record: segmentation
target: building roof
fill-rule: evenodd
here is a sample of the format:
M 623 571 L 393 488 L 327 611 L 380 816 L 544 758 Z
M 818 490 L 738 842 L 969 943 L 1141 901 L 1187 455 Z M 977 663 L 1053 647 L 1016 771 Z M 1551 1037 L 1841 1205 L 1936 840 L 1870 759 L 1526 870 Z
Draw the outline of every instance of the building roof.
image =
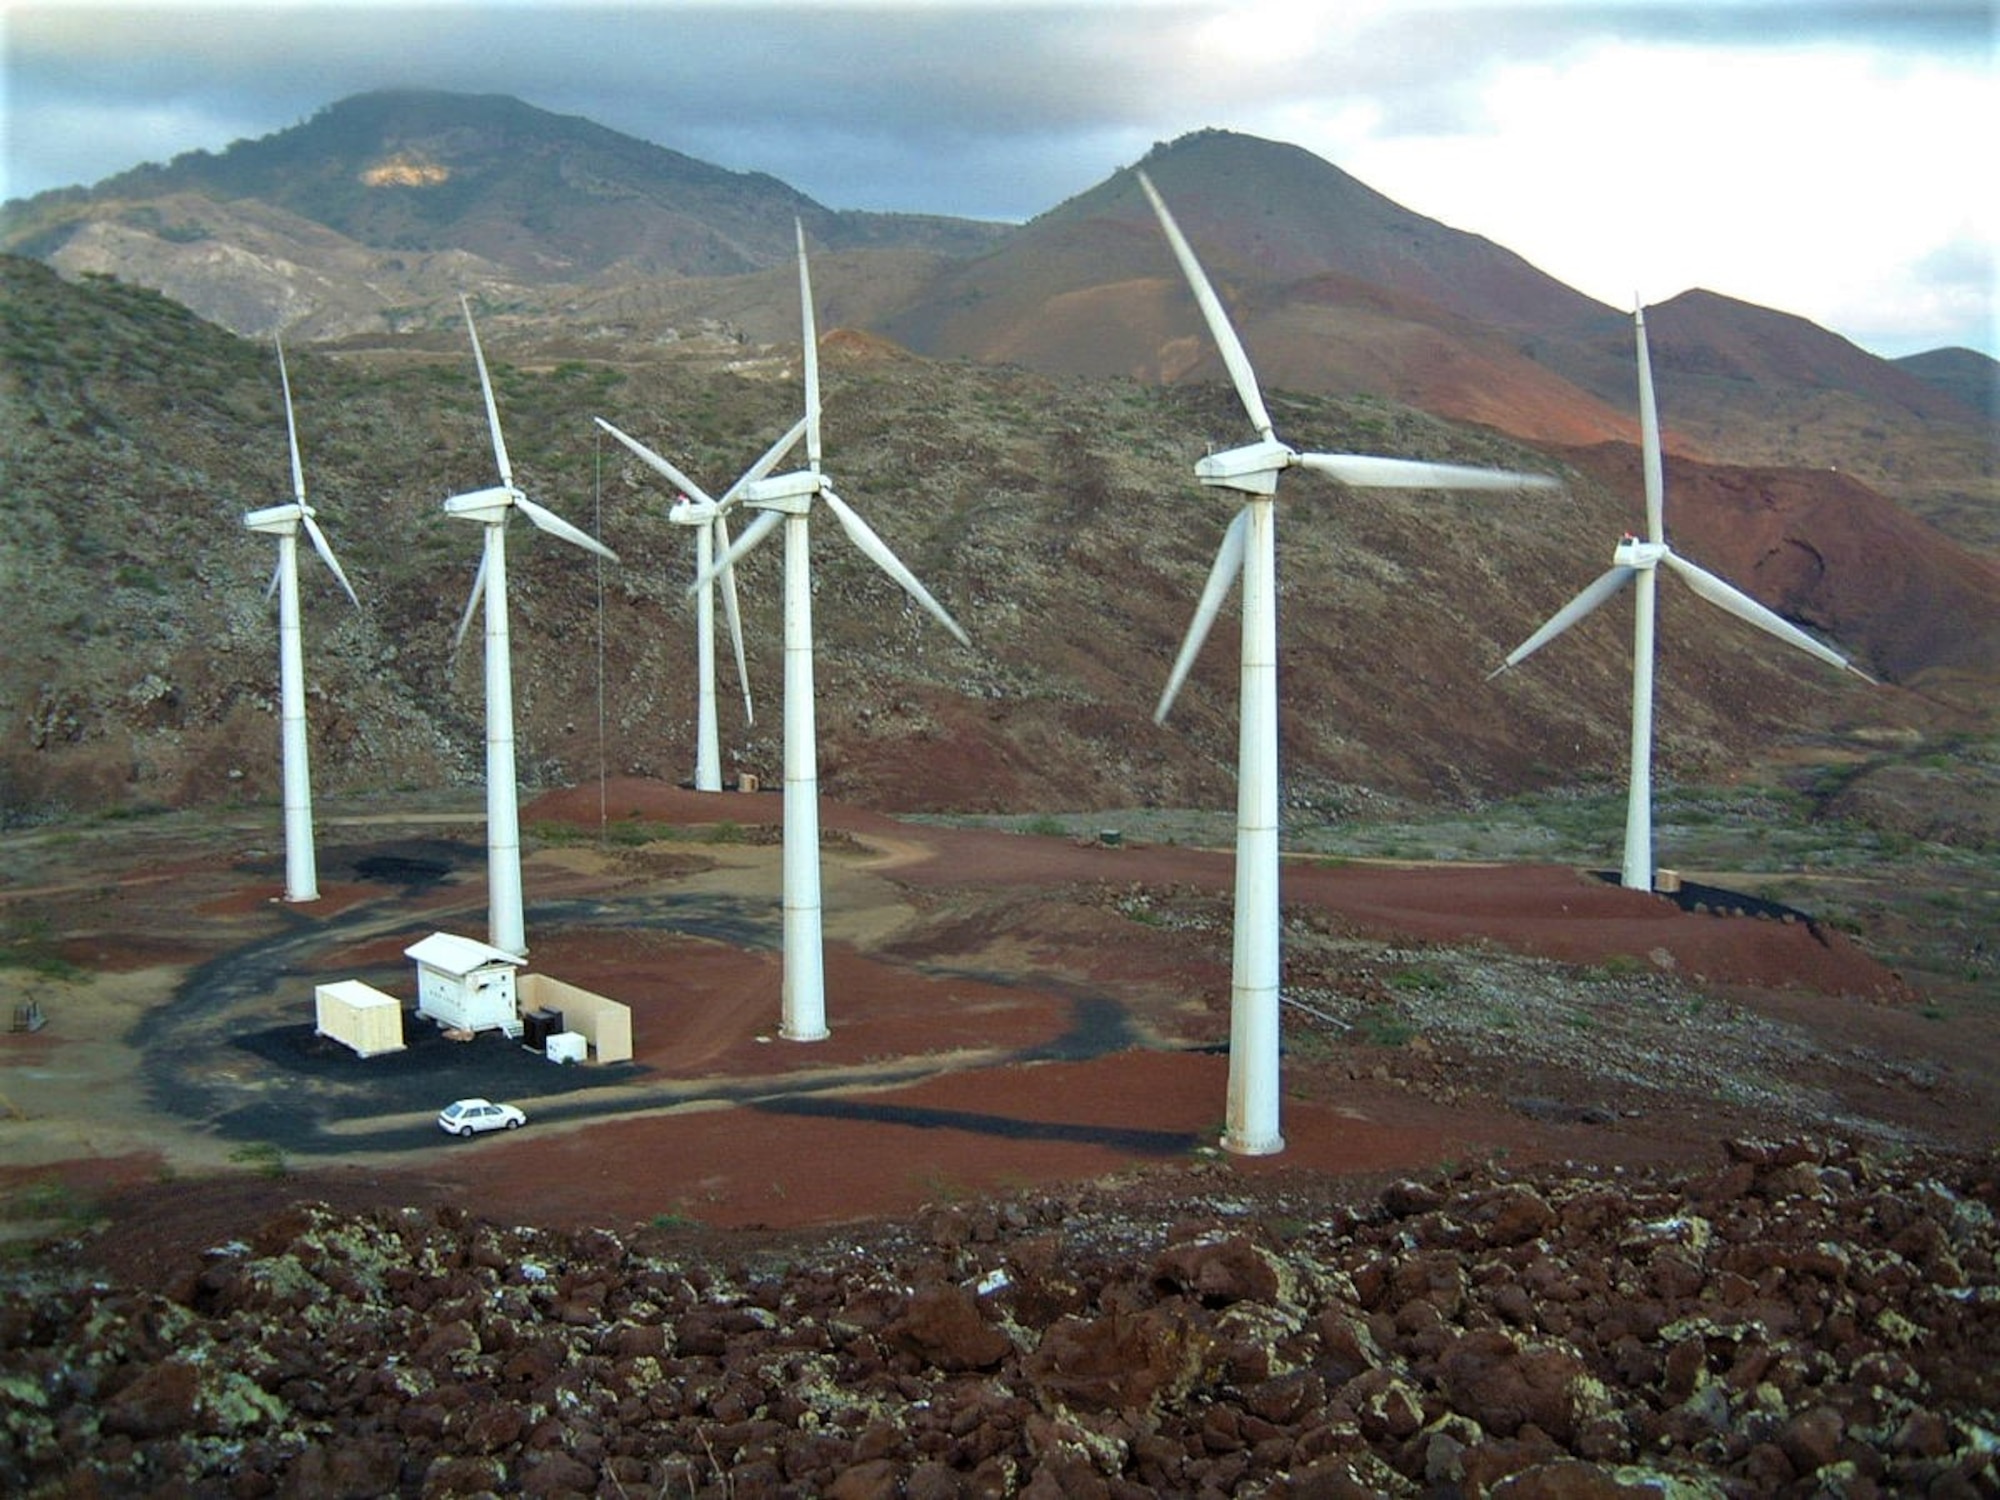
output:
M 404 949 L 405 956 L 424 966 L 457 976 L 464 976 L 481 969 L 499 965 L 517 967 L 524 962 L 523 958 L 474 939 L 437 932 Z

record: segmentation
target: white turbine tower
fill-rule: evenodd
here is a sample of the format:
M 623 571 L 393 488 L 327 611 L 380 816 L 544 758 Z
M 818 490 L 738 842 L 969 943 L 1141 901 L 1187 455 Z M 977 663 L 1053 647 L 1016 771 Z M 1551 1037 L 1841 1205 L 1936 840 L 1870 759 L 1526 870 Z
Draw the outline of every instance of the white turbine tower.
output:
M 1647 532 L 1644 540 L 1627 535 L 1615 549 L 1613 566 L 1590 584 L 1509 655 L 1490 677 L 1512 668 L 1603 604 L 1629 581 L 1636 586 L 1628 807 L 1621 877 L 1623 887 L 1651 891 L 1654 887 L 1651 818 L 1651 774 L 1657 568 L 1663 564 L 1681 576 L 1696 595 L 1831 665 L 1874 681 L 1843 657 L 1721 579 L 1676 554 L 1665 541 L 1663 519 L 1663 460 L 1643 310 L 1634 308 Z
M 493 947 L 520 956 L 527 952 L 524 926 L 514 738 L 505 542 L 506 525 L 516 510 L 542 530 L 614 562 L 617 555 L 583 531 L 526 497 L 514 484 L 488 371 L 467 299 L 461 296 L 489 422 L 500 485 L 449 497 L 444 503 L 445 512 L 484 524 L 484 545 L 480 565 L 454 641 L 460 644 L 483 600 L 487 819 L 489 878 L 489 942 Z
M 281 737 L 284 819 L 286 838 L 286 901 L 307 902 L 318 899 L 305 708 L 297 552 L 297 536 L 302 527 L 321 557 L 357 608 L 358 600 L 307 503 L 291 393 L 281 342 L 275 340 L 285 401 L 294 497 L 292 502 L 247 513 L 244 517 L 246 528 L 278 537 L 278 561 L 267 595 L 276 591 L 279 601 Z
M 1244 1155 L 1276 1153 L 1285 1145 L 1279 1128 L 1280 978 L 1279 796 L 1275 541 L 1275 498 L 1279 476 L 1290 467 L 1306 468 L 1350 486 L 1416 489 L 1517 489 L 1550 485 L 1546 478 L 1461 466 L 1363 455 L 1299 453 L 1277 438 L 1246 353 L 1190 246 L 1149 178 L 1137 174 L 1198 303 L 1258 439 L 1255 443 L 1202 458 L 1194 471 L 1201 484 L 1236 492 L 1242 503 L 1224 538 L 1154 718 L 1163 723 L 1234 579 L 1240 574 L 1242 587 L 1238 800 L 1229 1082 L 1223 1148 Z
M 696 565 L 698 714 L 695 788 L 701 792 L 722 790 L 717 703 L 714 616 L 715 579 L 711 572 L 716 557 L 728 551 L 730 541 L 725 512 L 744 485 L 765 477 L 805 433 L 806 421 L 802 419 L 718 500 L 712 498 L 672 463 L 600 417 L 596 423 L 682 492 L 669 510 L 669 521 L 696 531 Z M 721 572 L 725 610 L 747 722 L 755 723 L 747 672 L 734 570 Z
M 783 521 L 785 532 L 783 862 L 783 969 L 781 1036 L 793 1041 L 818 1041 L 828 1036 L 825 1017 L 809 533 L 809 516 L 815 500 L 823 502 L 858 549 L 887 574 L 963 644 L 970 644 L 964 631 L 873 530 L 836 492 L 821 467 L 821 413 L 815 321 L 802 225 L 796 225 L 802 310 L 807 469 L 744 483 L 737 492 L 741 503 L 760 511 L 703 578 L 731 568 Z

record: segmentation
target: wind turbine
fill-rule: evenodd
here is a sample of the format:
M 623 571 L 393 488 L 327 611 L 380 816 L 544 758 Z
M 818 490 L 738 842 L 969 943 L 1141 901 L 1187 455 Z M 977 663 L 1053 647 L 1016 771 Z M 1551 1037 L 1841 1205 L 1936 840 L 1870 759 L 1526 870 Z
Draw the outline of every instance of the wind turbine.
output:
M 1676 573 L 1703 599 L 1829 664 L 1874 682 L 1845 658 L 1719 578 L 1676 554 L 1665 541 L 1663 519 L 1663 460 L 1643 309 L 1634 307 L 1647 533 L 1645 540 L 1626 535 L 1615 548 L 1613 564 L 1504 659 L 1488 680 L 1515 666 L 1604 603 L 1630 581 L 1635 587 L 1633 682 L 1627 817 L 1621 877 L 1623 887 L 1650 891 L 1654 887 L 1651 818 L 1651 772 L 1657 570 L 1663 564 Z
M 825 505 L 857 548 L 939 621 L 962 644 L 970 644 L 965 632 L 871 528 L 836 492 L 822 469 L 821 410 L 814 311 L 802 224 L 795 221 L 801 297 L 807 469 L 743 482 L 736 491 L 739 502 L 761 512 L 696 584 L 733 567 L 783 521 L 785 534 L 783 852 L 783 968 L 781 1035 L 796 1042 L 826 1038 L 810 575 L 809 516 L 816 500 Z
M 484 545 L 481 560 L 454 642 L 461 644 L 482 601 L 485 627 L 484 658 L 487 820 L 489 879 L 489 939 L 491 946 L 519 956 L 526 953 L 522 895 L 507 596 L 505 535 L 508 522 L 517 510 L 538 528 L 615 563 L 616 554 L 586 533 L 530 499 L 514 485 L 492 387 L 467 298 L 460 296 L 478 369 L 500 481 L 499 485 L 449 497 L 444 503 L 446 513 L 484 524 Z
M 1232 583 L 1240 574 L 1242 590 L 1238 792 L 1230 1057 L 1224 1148 L 1246 1156 L 1283 1150 L 1278 1116 L 1280 941 L 1278 787 L 1279 783 L 1275 555 L 1275 498 L 1280 474 L 1293 467 L 1313 470 L 1348 486 L 1417 489 L 1518 489 L 1553 485 L 1547 478 L 1462 466 L 1364 455 L 1300 453 L 1277 438 L 1246 352 L 1188 243 L 1149 177 L 1137 174 L 1195 297 L 1257 436 L 1256 442 L 1202 458 L 1194 469 L 1201 484 L 1237 493 L 1242 504 L 1228 528 L 1154 717 L 1163 723 Z
M 731 543 L 725 513 L 744 485 L 765 477 L 798 441 L 808 425 L 803 417 L 717 501 L 671 463 L 600 417 L 596 423 L 681 491 L 668 513 L 670 522 L 695 531 L 696 563 L 698 710 L 695 785 L 697 791 L 722 790 L 716 690 L 713 563 L 718 553 L 726 553 Z M 737 591 L 733 569 L 720 573 L 725 609 L 747 721 L 755 723 L 747 674 Z
M 293 405 L 281 341 L 275 340 L 285 401 L 294 499 L 289 503 L 245 513 L 244 523 L 249 529 L 278 537 L 278 561 L 266 597 L 275 592 L 279 599 L 281 738 L 284 819 L 286 834 L 286 901 L 303 902 L 318 900 L 305 710 L 296 537 L 303 527 L 313 546 L 357 608 L 358 600 L 307 503 Z

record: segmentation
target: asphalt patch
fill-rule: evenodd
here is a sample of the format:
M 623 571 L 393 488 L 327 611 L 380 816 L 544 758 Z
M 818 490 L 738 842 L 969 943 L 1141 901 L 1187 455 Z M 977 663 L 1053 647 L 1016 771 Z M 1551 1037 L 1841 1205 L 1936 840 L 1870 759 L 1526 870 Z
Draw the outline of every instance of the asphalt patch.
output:
M 292 1153 L 398 1148 L 426 1141 L 437 1131 L 429 1117 L 455 1099 L 474 1096 L 509 1102 L 520 1098 L 577 1095 L 630 1083 L 651 1072 L 638 1063 L 562 1064 L 498 1031 L 483 1031 L 466 1040 L 455 1040 L 429 1018 L 410 1010 L 403 1013 L 405 1048 L 365 1058 L 306 1024 L 271 1025 L 233 1037 L 230 1045 L 257 1058 L 271 1070 L 265 1097 L 227 1111 L 215 1123 L 225 1138 L 266 1141 Z M 427 1116 L 422 1133 L 388 1126 L 359 1137 L 350 1132 L 328 1134 L 334 1126 L 414 1112 Z
M 330 852 L 321 859 L 321 873 L 355 882 L 388 886 L 406 894 L 419 894 L 447 880 L 461 868 L 470 868 L 483 856 L 472 846 L 441 839 L 412 839 L 358 847 L 348 846 Z
M 1803 911 L 1775 901 L 1741 892 L 1694 882 L 1682 881 L 1674 891 L 1657 890 L 1651 893 L 1690 914 L 1748 918 L 1795 923 L 1806 927 L 1817 936 L 1820 931 L 1819 921 Z M 1591 873 L 1606 884 L 1621 884 L 1621 872 L 1599 870 Z

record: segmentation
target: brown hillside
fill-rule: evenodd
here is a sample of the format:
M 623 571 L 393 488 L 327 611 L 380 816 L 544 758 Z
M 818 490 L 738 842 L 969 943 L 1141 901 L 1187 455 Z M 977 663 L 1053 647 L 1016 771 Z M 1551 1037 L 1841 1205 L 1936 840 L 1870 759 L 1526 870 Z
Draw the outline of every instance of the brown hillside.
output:
M 1667 472 L 1669 534 L 1681 552 L 1794 620 L 1864 655 L 1869 671 L 1920 687 L 1933 672 L 1943 681 L 1969 674 L 1990 676 L 2000 657 L 2000 564 L 1967 551 L 1852 477 L 1834 471 L 1729 467 L 1672 457 Z M 1615 490 L 1637 496 L 1643 489 L 1636 449 L 1613 444 L 1572 454 L 1574 464 Z
M 885 807 L 1017 811 L 1097 805 L 1225 806 L 1236 764 L 1234 606 L 1227 607 L 1168 726 L 1149 717 L 1229 514 L 1188 472 L 1206 445 L 1242 436 L 1244 417 L 1228 386 L 1047 379 L 1021 369 L 915 359 L 842 327 L 825 341 L 826 461 L 842 492 L 972 634 L 970 652 L 949 641 L 829 525 L 813 529 L 821 774 L 826 793 Z M 270 356 L 126 287 L 64 284 L 35 267 L 7 308 L 16 348 L 47 352 L 12 365 L 5 411 L 21 433 L 22 583 L 12 604 L 26 645 L 0 660 L 0 701 L 13 705 L 0 747 L 0 790 L 16 811 L 275 794 L 269 556 L 240 523 L 283 484 L 285 431 Z M 1352 493 L 1307 474 L 1288 484 L 1280 542 L 1288 793 L 1294 805 L 1337 809 L 1374 792 L 1459 803 L 1617 766 L 1625 734 L 1630 632 L 1607 609 L 1537 671 L 1484 681 L 1504 653 L 1574 592 L 1638 512 L 1631 450 L 1561 461 L 1386 401 L 1318 397 L 1278 389 L 1271 408 L 1286 436 L 1306 450 L 1397 453 L 1565 474 L 1558 492 L 1487 498 Z M 614 421 L 719 490 L 798 415 L 797 346 L 722 343 L 722 363 L 584 361 L 539 347 L 532 326 L 497 318 L 487 339 L 516 472 L 531 494 L 601 533 L 626 561 L 598 582 L 589 561 L 524 531 L 509 561 L 523 781 L 577 780 L 599 767 L 674 778 L 686 765 L 692 716 L 686 538 L 668 524 L 658 477 L 596 441 L 592 416 Z M 365 604 L 357 612 L 307 569 L 315 775 L 331 791 L 476 778 L 481 698 L 477 656 L 451 647 L 476 548 L 437 508 L 442 497 L 491 480 L 489 441 L 465 349 L 426 339 L 389 354 L 294 355 L 292 371 L 311 493 Z M 1813 590 L 1761 558 L 1710 542 L 1748 523 L 1704 518 L 1704 489 L 1676 464 L 1674 524 L 1691 555 L 1834 636 L 1877 672 L 1974 705 L 1990 700 L 1992 591 L 1943 540 L 1849 482 L 1797 524 L 1829 576 Z M 1911 695 L 1884 695 L 1725 624 L 1710 653 L 1662 668 L 1661 765 L 1678 776 L 1747 759 L 1804 732 L 1905 720 Z M 725 710 L 727 765 L 771 777 L 778 758 L 779 552 L 764 548 L 740 572 L 757 722 Z M 1877 540 L 1820 535 L 1881 512 Z M 1878 556 L 1895 558 L 1898 582 L 1877 609 Z M 55 499 L 81 492 L 112 503 L 82 512 Z M 176 383 L 126 378 L 129 370 L 176 372 Z M 170 489 L 153 455 L 176 454 Z
M 2000 556 L 2000 450 L 1992 424 L 1955 397 L 1807 320 L 1695 290 L 1647 309 L 1647 329 L 1666 449 L 1693 458 L 1765 469 L 1841 470 L 1989 557 Z M 1538 342 L 1536 356 L 1562 377 L 1619 410 L 1637 412 L 1633 331 L 1627 316 L 1563 339 Z
M 1582 444 L 1633 435 L 1625 412 L 1583 392 L 1523 348 L 1519 329 L 1590 324 L 1607 312 L 1489 242 L 1416 215 L 1299 149 L 1222 132 L 1203 132 L 1156 150 L 1144 164 L 1202 256 L 1267 385 L 1335 394 L 1382 396 L 1535 441 Z M 926 353 L 1018 363 L 1054 374 L 1130 374 L 1167 381 L 1224 379 L 1220 362 L 1132 172 L 1124 172 L 1034 222 L 997 249 L 946 276 L 886 326 L 896 336 Z
M 1480 423 L 1531 443 L 1578 445 L 1636 436 L 1635 423 L 1523 354 L 1511 340 L 1490 330 L 1386 296 L 1356 295 L 1357 283 L 1324 275 L 1292 289 L 1272 305 L 1251 310 L 1242 333 L 1254 348 L 1259 377 L 1270 385 L 1387 398 L 1458 421 Z M 1199 379 L 1227 378 L 1213 350 L 1198 369 Z M 1198 314 L 1183 292 L 1181 312 L 1197 326 L 1184 337 L 1200 338 Z
M 1412 296 L 1323 270 L 1300 282 L 1225 281 L 1218 288 L 1266 386 L 1388 398 L 1448 417 L 1494 427 L 1531 442 L 1583 444 L 1636 435 L 1635 423 L 1522 352 L 1515 341 Z M 1099 222 L 1062 231 L 1044 243 L 1052 257 L 993 256 L 941 281 L 923 309 L 890 320 L 890 330 L 919 348 L 983 361 L 1014 363 L 1050 373 L 1133 376 L 1145 380 L 1222 382 L 1228 377 L 1156 226 L 1119 227 Z M 1069 272 L 1096 278 L 1072 284 Z

